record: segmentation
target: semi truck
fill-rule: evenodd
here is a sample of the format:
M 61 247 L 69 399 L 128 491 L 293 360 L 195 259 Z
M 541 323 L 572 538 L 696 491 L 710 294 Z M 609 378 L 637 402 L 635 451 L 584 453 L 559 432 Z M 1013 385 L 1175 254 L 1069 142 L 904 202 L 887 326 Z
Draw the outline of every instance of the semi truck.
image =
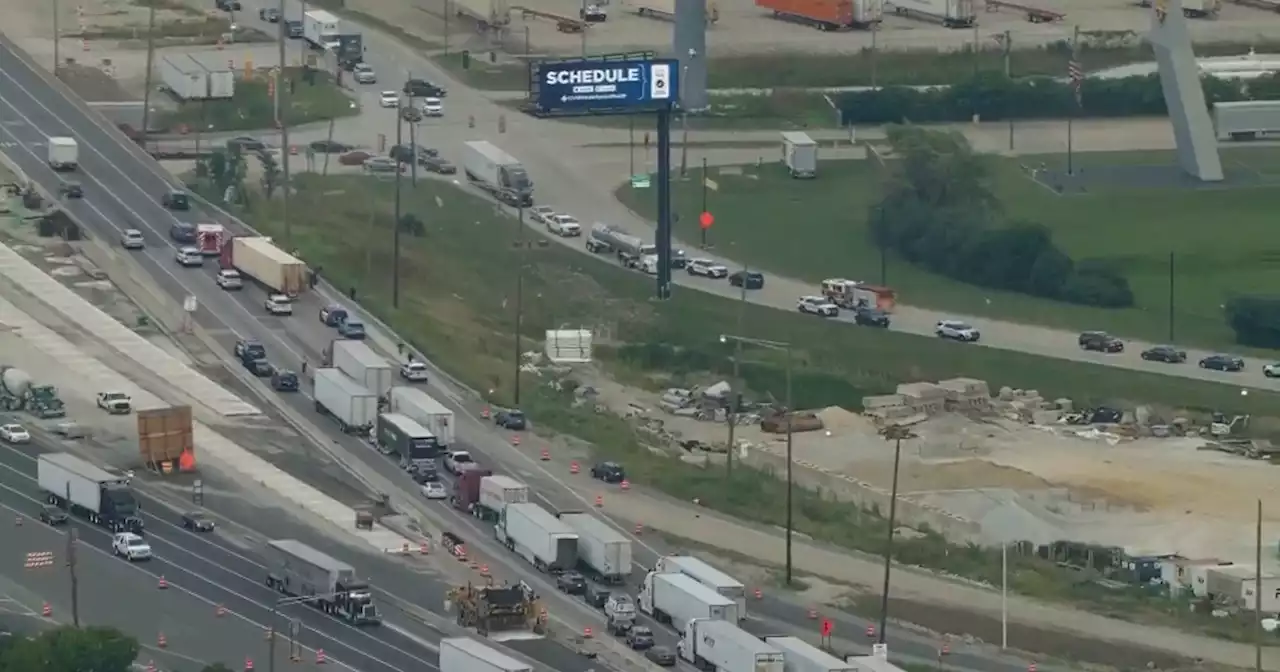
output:
M 269 540 L 266 549 L 267 573 L 266 586 L 290 597 L 313 597 L 308 603 L 324 612 L 354 625 L 380 625 L 382 619 L 373 600 L 369 584 L 357 578 L 354 568 L 296 540 Z
M 679 0 L 624 0 L 623 7 L 643 17 L 650 17 L 667 21 L 674 21 L 676 14 L 676 4 Z M 706 0 L 706 24 L 713 24 L 719 20 L 718 4 L 714 0 Z
M 640 611 L 660 622 L 670 624 L 679 631 L 683 631 L 684 625 L 692 619 L 703 619 L 720 620 L 736 623 L 739 619 L 737 604 L 686 575 L 651 571 L 645 576 L 638 598 Z
M 439 672 L 532 672 L 532 667 L 470 638 L 441 638 L 439 652 Z
M 481 515 L 477 512 L 480 489 L 482 479 L 493 474 L 489 469 L 474 468 L 463 471 L 455 480 L 453 491 L 450 497 L 450 503 L 458 510 L 469 512 L 476 516 Z
M 515 158 L 488 141 L 469 141 L 464 143 L 462 163 L 467 177 L 474 185 L 491 194 L 500 201 L 513 205 L 528 207 L 533 205 L 533 183 L 523 165 Z
M 381 452 L 386 455 L 398 457 L 399 467 L 407 471 L 414 471 L 425 466 L 432 465 L 442 452 L 434 434 L 410 418 L 401 414 L 384 413 L 377 416 L 376 442 Z
M 506 505 L 495 527 L 495 537 L 508 548 L 522 557 L 540 571 L 551 573 L 559 573 L 573 569 L 577 566 L 578 536 L 569 526 L 535 503 L 527 502 Z
M 324 10 L 307 10 L 303 16 L 303 38 L 316 50 L 332 50 L 337 51 L 340 47 L 340 29 L 338 17 Z
M 78 166 L 78 143 L 73 137 L 49 137 L 48 144 L 47 163 L 54 171 L 74 171 Z
M 749 670 L 753 672 L 785 672 L 784 653 L 767 642 L 741 629 L 735 624 L 724 621 L 708 619 L 693 619 L 686 623 L 677 646 L 678 656 L 700 669 L 733 672 Z
M 319 368 L 315 373 L 313 395 L 316 410 L 337 420 L 342 431 L 346 433 L 366 433 L 373 427 L 378 414 L 378 401 L 375 395 L 337 369 L 331 368 Z
M 364 61 L 364 48 L 362 35 L 358 33 L 339 34 L 338 38 L 337 59 L 339 64 L 343 69 L 350 70 Z
M 782 162 L 786 166 L 791 177 L 798 179 L 808 179 L 816 176 L 817 160 L 817 144 L 807 133 L 795 131 L 782 133 Z
M 529 490 L 527 485 L 515 479 L 501 475 L 488 475 L 480 478 L 477 505 L 474 510 L 477 517 L 495 522 L 500 519 L 503 512 L 508 505 L 525 503 L 529 502 Z
M 605 224 L 597 223 L 592 226 L 584 246 L 592 253 L 613 253 L 620 258 L 626 255 L 637 257 L 647 257 L 657 254 L 657 246 L 651 241 L 647 241 L 630 233 L 622 228 Z
M 385 397 L 391 391 L 394 374 L 392 367 L 387 361 L 376 353 L 364 342 L 345 339 L 334 339 L 322 351 L 322 365 L 336 368 L 379 397 Z
M 1262 101 L 1217 102 L 1213 104 L 1213 120 L 1215 131 L 1219 140 L 1230 140 L 1234 141 L 1264 139 L 1280 134 L 1280 101 Z
M 276 247 L 269 237 L 239 236 L 229 239 L 223 246 L 219 261 L 222 268 L 236 270 L 242 275 L 255 281 L 271 291 L 293 297 L 300 295 L 307 287 L 308 273 L 304 262 Z
M 597 578 L 606 583 L 620 584 L 625 582 L 630 573 L 632 565 L 632 546 L 630 540 L 614 528 L 595 516 L 584 512 L 561 512 L 558 517 L 578 534 L 578 550 L 579 564 L 586 574 Z
M 737 604 L 739 620 L 747 617 L 746 603 L 746 587 L 739 581 L 696 557 L 672 555 L 660 557 L 655 564 L 655 571 L 663 573 L 677 573 L 685 575 Z
M 757 7 L 771 11 L 774 17 L 778 19 L 811 26 L 823 31 L 839 31 L 854 28 L 870 28 L 882 21 L 883 11 L 883 0 L 756 0 Z
M 949 28 L 970 28 L 976 23 L 977 17 L 974 7 L 973 0 L 891 0 L 891 6 L 897 15 L 919 17 L 938 22 Z
M 455 442 L 455 425 L 453 412 L 422 390 L 414 387 L 392 387 L 390 395 L 390 411 L 405 415 L 414 420 L 434 434 L 441 449 L 446 449 Z
M 786 636 L 766 637 L 764 641 L 782 652 L 785 659 L 785 672 L 858 672 L 857 667 L 796 637 Z
M 114 532 L 128 531 L 141 534 L 144 526 L 137 503 L 127 477 L 104 470 L 76 456 L 66 453 L 40 454 L 37 459 L 37 483 L 47 502 Z

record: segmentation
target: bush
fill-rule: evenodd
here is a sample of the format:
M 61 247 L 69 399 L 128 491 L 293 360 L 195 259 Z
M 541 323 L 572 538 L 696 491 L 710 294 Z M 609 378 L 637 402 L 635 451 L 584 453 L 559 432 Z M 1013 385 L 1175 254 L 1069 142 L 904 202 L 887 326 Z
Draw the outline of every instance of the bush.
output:
M 1280 297 L 1244 295 L 1232 298 L 1227 303 L 1225 309 L 1229 325 L 1234 330 L 1237 342 L 1242 345 L 1264 348 L 1280 348 Z

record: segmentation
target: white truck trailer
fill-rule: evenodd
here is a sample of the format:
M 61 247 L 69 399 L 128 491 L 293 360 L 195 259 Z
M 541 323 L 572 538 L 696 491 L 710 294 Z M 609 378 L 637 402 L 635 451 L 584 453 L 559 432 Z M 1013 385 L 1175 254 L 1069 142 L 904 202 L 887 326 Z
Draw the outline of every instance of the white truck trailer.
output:
M 522 557 L 540 571 L 558 573 L 574 569 L 577 563 L 578 543 L 579 538 L 576 532 L 549 512 L 533 502 L 507 504 L 495 526 L 495 537 L 508 548 Z
M 338 369 L 355 381 L 379 397 L 384 397 L 389 393 L 392 387 L 394 372 L 390 364 L 370 348 L 365 342 L 343 339 L 334 339 L 326 349 L 330 356 L 326 364 Z
M 676 4 L 678 0 L 624 0 L 623 7 L 643 17 L 648 17 L 668 21 L 674 21 L 676 13 Z M 718 4 L 713 0 L 706 0 L 706 24 L 713 24 L 719 20 Z
M 785 664 L 783 652 L 766 642 L 729 622 L 709 619 L 693 619 L 686 623 L 677 646 L 678 656 L 700 669 L 724 672 L 784 672 Z
M 209 98 L 209 90 L 208 71 L 188 54 L 172 54 L 162 56 L 158 66 L 158 73 L 164 88 L 180 101 L 205 100 Z
M 816 176 L 817 160 L 817 144 L 807 133 L 795 131 L 782 132 L 782 160 L 792 178 L 801 179 L 809 179 Z
M 335 418 L 345 433 L 367 433 L 374 426 L 378 413 L 378 401 L 377 396 L 335 368 L 322 368 L 315 371 L 314 387 L 313 394 L 317 411 Z
M 265 585 L 285 595 L 293 597 L 315 597 L 307 602 L 325 612 L 355 625 L 380 625 L 381 618 L 373 601 L 369 585 L 358 578 L 353 567 L 297 540 L 286 539 L 268 541 L 264 554 L 268 572 Z
M 646 574 L 638 599 L 641 612 L 652 617 L 657 621 L 670 624 L 678 630 L 683 632 L 684 624 L 693 619 L 724 620 L 734 624 L 739 620 L 738 607 L 736 603 L 684 574 L 652 572 Z
M 785 672 L 858 672 L 856 666 L 814 646 L 799 638 L 787 636 L 766 637 L 764 641 L 783 652 L 785 660 Z
M 291 296 L 299 296 L 307 288 L 307 270 L 304 262 L 278 248 L 269 237 L 240 236 L 231 239 L 230 244 L 223 247 L 220 264 L 224 268 L 233 268 L 271 291 Z
M 336 51 L 340 46 L 341 42 L 340 38 L 341 32 L 338 17 L 324 10 L 307 10 L 303 16 L 303 37 L 314 49 Z
M 55 171 L 72 171 L 78 167 L 78 143 L 73 137 L 49 137 L 48 144 L 47 164 Z
M 1213 121 L 1218 140 L 1230 140 L 1234 141 L 1264 139 L 1280 134 L 1280 100 L 1262 101 L 1216 102 L 1213 106 Z
M 529 502 L 529 490 L 527 485 L 522 482 L 510 477 L 501 475 L 482 476 L 479 486 L 477 505 L 473 510 L 474 515 L 483 519 L 495 521 L 499 520 L 506 507 L 512 504 L 521 504 Z
M 231 99 L 235 94 L 236 70 L 233 62 L 226 57 L 222 52 L 191 54 L 190 58 L 206 71 L 207 93 L 207 98 L 215 100 L 222 99 Z
M 470 638 L 461 637 L 440 639 L 439 660 L 439 672 L 532 672 L 531 666 Z
M 46 453 L 37 457 L 37 483 L 46 501 L 85 519 L 92 523 L 116 532 L 122 531 L 143 532 L 143 522 L 138 513 L 138 506 L 127 478 L 107 471 L 69 453 Z
M 578 548 L 579 564 L 587 575 L 599 578 L 603 582 L 614 584 L 624 583 L 629 575 L 632 567 L 632 548 L 631 541 L 621 533 L 597 517 L 586 512 L 561 512 L 558 517 L 575 531 L 579 538 Z
M 520 161 L 488 141 L 469 141 L 464 143 L 462 164 L 467 177 L 473 184 L 504 202 L 528 207 L 532 205 L 533 183 Z
M 745 619 L 747 615 L 747 599 L 745 586 L 739 581 L 696 557 L 672 555 L 660 557 L 655 564 L 655 571 L 666 573 L 682 573 L 728 599 L 733 600 L 738 606 L 738 619 Z
M 390 395 L 390 408 L 392 412 L 403 414 L 414 420 L 433 433 L 442 449 L 446 449 L 454 443 L 455 437 L 454 429 L 455 425 L 453 412 L 421 389 L 412 387 L 392 387 Z
M 973 0 L 890 0 L 890 4 L 896 14 L 904 16 L 912 16 L 942 23 L 946 28 L 971 28 L 976 22 L 977 18 Z

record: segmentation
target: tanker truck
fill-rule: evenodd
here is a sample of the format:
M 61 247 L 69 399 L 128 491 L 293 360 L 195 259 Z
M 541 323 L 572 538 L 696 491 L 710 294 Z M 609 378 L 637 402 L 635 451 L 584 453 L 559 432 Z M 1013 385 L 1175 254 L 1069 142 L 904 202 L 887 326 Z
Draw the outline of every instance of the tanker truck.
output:
M 40 385 L 33 382 L 31 376 L 21 369 L 9 366 L 0 366 L 0 409 L 7 411 L 26 410 L 39 418 L 60 418 L 66 415 L 65 405 L 59 397 L 56 388 L 50 385 Z

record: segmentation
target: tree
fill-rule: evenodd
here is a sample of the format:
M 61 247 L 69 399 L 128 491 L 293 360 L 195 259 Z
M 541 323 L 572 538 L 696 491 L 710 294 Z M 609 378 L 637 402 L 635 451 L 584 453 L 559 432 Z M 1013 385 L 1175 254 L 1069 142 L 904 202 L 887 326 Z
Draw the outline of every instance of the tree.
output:
M 36 637 L 28 639 L 16 639 L 6 648 L 0 651 L 0 672 L 130 672 L 139 651 L 138 641 L 113 628 L 90 627 L 81 629 L 66 626 L 45 632 Z

